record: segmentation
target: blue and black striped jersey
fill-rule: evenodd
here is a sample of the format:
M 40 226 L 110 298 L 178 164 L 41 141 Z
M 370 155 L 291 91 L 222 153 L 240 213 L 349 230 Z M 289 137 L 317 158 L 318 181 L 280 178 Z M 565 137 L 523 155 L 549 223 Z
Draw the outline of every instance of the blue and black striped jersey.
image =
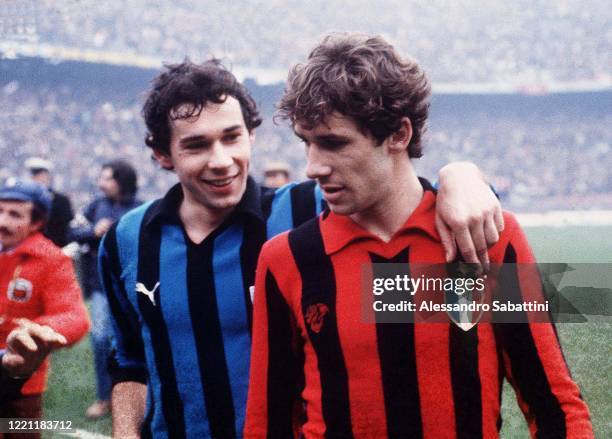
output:
M 249 177 L 245 194 L 235 210 L 224 223 L 199 244 L 192 243 L 177 216 L 183 192 L 178 184 L 162 199 L 148 203 L 128 213 L 107 234 L 100 248 L 100 270 L 109 299 L 115 336 L 115 353 L 110 363 L 114 381 L 138 381 L 148 384 L 147 410 L 142 433 L 143 437 L 237 438 L 242 436 L 245 416 L 250 359 L 252 306 L 250 298 L 258 255 L 265 240 L 294 227 L 319 214 L 323 208 L 322 195 L 314 182 L 294 183 L 275 190 L 261 188 Z

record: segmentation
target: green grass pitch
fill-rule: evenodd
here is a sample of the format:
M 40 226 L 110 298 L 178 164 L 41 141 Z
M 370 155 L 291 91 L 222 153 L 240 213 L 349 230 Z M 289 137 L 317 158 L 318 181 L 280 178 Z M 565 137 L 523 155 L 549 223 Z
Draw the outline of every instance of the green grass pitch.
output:
M 612 337 L 612 324 L 600 322 L 558 324 L 558 329 L 565 355 L 575 380 L 579 383 L 584 398 L 589 405 L 597 437 L 605 438 L 612 437 L 612 401 L 610 397 L 610 389 L 612 382 L 612 366 L 610 344 Z M 95 392 L 89 339 L 70 349 L 53 354 L 53 362 L 48 391 L 45 396 L 45 418 L 56 420 L 71 420 L 76 428 L 110 435 L 111 426 L 109 417 L 93 423 L 84 418 L 84 411 L 94 399 Z M 591 227 L 534 227 L 526 230 L 528 236 L 537 258 L 542 262 L 603 262 L 612 263 L 612 226 Z M 502 438 L 526 438 L 528 434 L 525 422 L 517 406 L 513 391 L 507 384 L 504 390 L 502 413 L 503 419 Z

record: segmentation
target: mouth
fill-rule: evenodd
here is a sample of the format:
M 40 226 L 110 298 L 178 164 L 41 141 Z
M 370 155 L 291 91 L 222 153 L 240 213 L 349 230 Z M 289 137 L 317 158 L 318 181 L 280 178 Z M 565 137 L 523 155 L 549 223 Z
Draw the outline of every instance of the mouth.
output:
M 323 196 L 326 201 L 333 204 L 340 201 L 346 188 L 342 185 L 332 184 L 326 184 L 321 186 L 323 192 Z
M 345 186 L 339 185 L 322 185 L 322 189 L 324 193 L 329 194 L 334 194 L 339 192 L 343 190 Z
M 223 188 L 227 187 L 232 184 L 233 181 L 237 178 L 239 174 L 236 174 L 236 175 L 228 177 L 211 179 L 202 179 L 202 181 L 208 185 L 212 186 L 216 188 Z

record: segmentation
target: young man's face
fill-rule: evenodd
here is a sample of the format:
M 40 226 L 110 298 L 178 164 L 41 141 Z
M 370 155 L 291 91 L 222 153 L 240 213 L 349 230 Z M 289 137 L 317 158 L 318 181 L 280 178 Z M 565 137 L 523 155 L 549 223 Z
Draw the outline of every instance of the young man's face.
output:
M 173 121 L 169 155 L 165 155 L 156 150 L 155 154 L 161 165 L 167 169 L 174 169 L 184 190 L 185 201 L 197 203 L 214 212 L 231 211 L 239 202 L 245 192 L 249 167 L 252 143 L 254 139 L 254 133 L 249 133 L 244 120 L 239 102 L 230 95 L 222 104 L 207 104 L 198 116 L 190 119 L 180 119 Z
M 121 195 L 121 190 L 119 184 L 115 179 L 113 175 L 113 170 L 110 168 L 103 168 L 101 172 L 99 177 L 98 182 L 99 189 L 103 192 L 105 196 L 113 200 L 119 200 Z
M 307 177 L 317 180 L 323 191 L 323 195 L 332 211 L 342 215 L 365 214 L 382 202 L 388 195 L 389 190 L 393 190 L 392 157 L 385 144 L 377 145 L 376 139 L 369 134 L 362 133 L 352 118 L 333 112 L 324 122 L 310 129 L 297 122 L 294 127 L 295 133 L 306 143 L 307 159 Z
M 32 223 L 32 216 L 33 202 L 21 201 L 0 200 L 0 242 L 3 248 L 12 248 L 16 246 L 31 234 L 40 228 L 40 222 Z

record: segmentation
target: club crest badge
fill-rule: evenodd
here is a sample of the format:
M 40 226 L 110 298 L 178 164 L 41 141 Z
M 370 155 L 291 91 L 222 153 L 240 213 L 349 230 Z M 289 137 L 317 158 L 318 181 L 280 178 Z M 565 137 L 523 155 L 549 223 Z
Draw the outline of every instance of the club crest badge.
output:
M 307 308 L 305 318 L 306 322 L 314 333 L 319 334 L 323 326 L 325 317 L 329 312 L 327 305 L 320 303 L 312 304 Z
M 27 302 L 31 299 L 33 286 L 31 281 L 23 278 L 15 278 L 9 283 L 7 292 L 7 296 L 9 300 L 16 302 L 23 303 Z
M 449 305 L 459 305 L 460 311 L 447 311 L 447 314 L 451 321 L 461 329 L 466 332 L 476 326 L 483 316 L 483 307 L 473 305 L 483 305 L 485 298 L 485 293 L 481 291 L 469 290 L 470 291 L 455 289 L 449 291 L 445 290 L 445 303 Z M 455 279 L 473 279 L 477 278 L 476 270 L 473 265 L 460 262 L 456 264 L 450 264 L 449 274 Z

